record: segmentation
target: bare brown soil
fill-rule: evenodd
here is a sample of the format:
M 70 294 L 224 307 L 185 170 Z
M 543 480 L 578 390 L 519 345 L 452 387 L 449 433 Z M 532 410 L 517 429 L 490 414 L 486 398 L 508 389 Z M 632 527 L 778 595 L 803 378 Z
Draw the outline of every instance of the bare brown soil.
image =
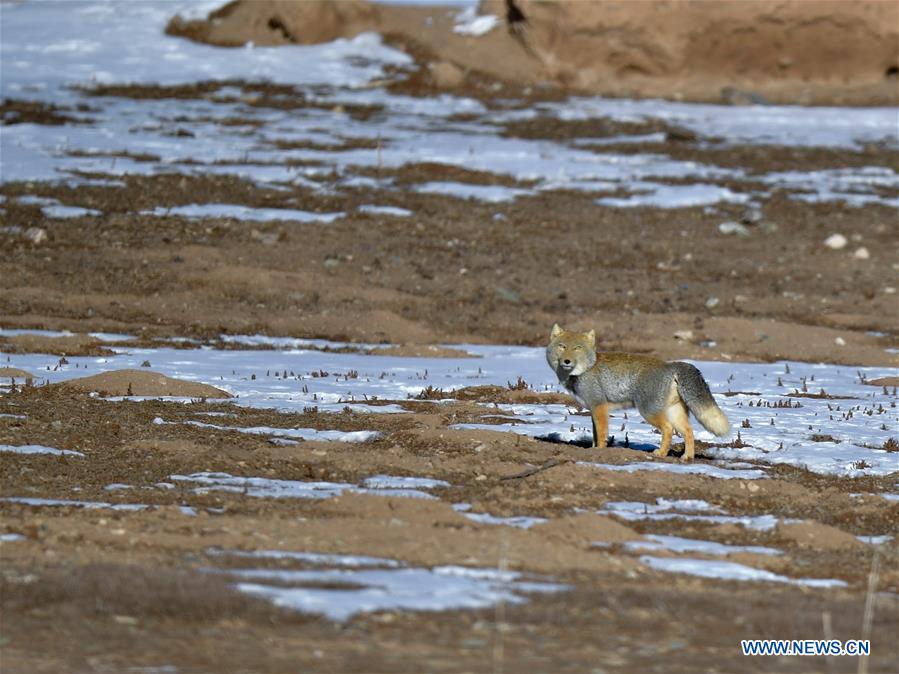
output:
M 26 540 L 2 543 L 3 669 L 9 672 L 91 672 L 175 664 L 180 671 L 253 672 L 583 671 L 747 672 L 763 670 L 855 672 L 856 660 L 793 658 L 755 660 L 738 655 L 740 638 L 823 638 L 823 614 L 835 639 L 859 638 L 874 549 L 854 536 L 894 532 L 899 505 L 876 496 L 849 497 L 849 492 L 878 492 L 890 487 L 888 478 L 852 480 L 816 476 L 794 468 L 773 469 L 774 479 L 751 482 L 659 473 L 628 474 L 574 466 L 576 459 L 623 463 L 644 458 L 625 448 L 592 450 L 485 431 L 451 431 L 447 426 L 475 413 L 471 402 L 424 406 L 410 402 L 406 415 L 291 413 L 236 408 L 222 403 L 108 402 L 64 387 L 26 387 L 0 399 L 0 426 L 0 443 L 43 443 L 84 452 L 84 458 L 0 454 L 0 488 L 3 494 L 152 504 L 151 510 L 124 512 L 0 504 L 0 528 Z M 507 566 L 572 585 L 572 592 L 531 597 L 528 603 L 497 610 L 362 614 L 344 625 L 284 610 L 234 591 L 225 577 L 201 571 L 229 564 L 209 551 L 220 548 L 301 550 L 398 558 L 415 565 Z M 622 546 L 648 533 L 671 533 L 727 543 L 776 546 L 786 553 L 778 558 L 742 553 L 727 559 L 792 577 L 842 578 L 847 589 L 828 590 L 704 580 L 649 570 Z M 349 494 L 333 500 L 263 499 L 220 492 L 196 493 L 183 484 L 170 491 L 153 487 L 173 475 L 198 471 L 222 471 L 287 479 L 357 482 L 374 473 L 426 475 L 451 482 L 434 501 Z M 648 500 L 655 498 L 701 498 L 734 514 L 770 513 L 805 521 L 764 532 L 727 525 L 667 522 L 620 522 L 592 513 L 609 500 Z M 272 445 L 262 437 L 186 425 L 150 423 L 157 416 L 176 422 L 205 411 L 233 413 L 228 424 L 380 430 L 380 438 L 361 445 L 309 442 L 289 447 Z M 889 672 L 897 654 L 894 636 L 899 622 L 897 545 L 880 546 L 870 672 Z M 549 522 L 525 530 L 474 523 L 450 507 L 457 502 L 471 502 L 474 512 L 548 517 Z M 503 479 L 554 459 L 556 466 L 516 479 Z M 490 401 L 492 393 L 470 389 L 470 401 Z M 294 568 L 289 561 L 262 561 L 257 566 Z M 132 489 L 108 492 L 109 483 L 128 483 Z M 180 512 L 184 504 L 197 509 L 196 518 Z
M 714 214 L 701 209 L 598 209 L 590 194 L 554 190 L 500 205 L 416 192 L 351 188 L 333 196 L 297 188 L 287 193 L 263 188 L 233 177 L 127 177 L 127 188 L 42 186 L 36 191 L 69 204 L 102 210 L 105 216 L 70 219 L 63 225 L 49 225 L 38 207 L 15 204 L 11 197 L 36 190 L 26 184 L 7 184 L 7 217 L 21 225 L 46 227 L 49 240 L 38 247 L 15 237 L 0 238 L 4 291 L 0 297 L 0 320 L 5 326 L 129 332 L 145 338 L 181 335 L 213 339 L 221 333 L 261 333 L 355 341 L 424 344 L 463 342 L 545 343 L 548 327 L 557 321 L 573 328 L 597 328 L 601 349 L 652 352 L 666 358 L 774 360 L 781 358 L 854 364 L 894 364 L 896 358 L 884 349 L 897 346 L 899 303 L 893 259 L 895 210 L 879 207 L 845 208 L 794 201 L 785 191 L 772 195 L 763 208 L 767 226 L 752 226 L 748 238 L 720 235 L 718 223 L 742 218 L 743 207 L 723 205 Z M 331 224 L 248 223 L 227 219 L 208 222 L 140 215 L 139 210 L 192 203 L 199 193 L 212 202 L 348 213 Z M 101 354 L 105 346 L 90 339 L 78 349 L 75 340 L 24 336 L 3 339 L 4 350 Z M 412 165 L 394 172 L 400 181 L 480 180 L 457 169 Z M 399 206 L 415 211 L 413 220 L 354 211 L 365 202 Z M 768 161 L 769 151 L 738 148 L 734 154 L 755 157 L 754 170 L 784 165 L 783 159 Z M 836 230 L 854 242 L 845 250 L 829 250 L 822 241 Z M 702 160 L 704 151 L 670 143 L 680 154 Z M 869 249 L 870 260 L 853 258 L 853 245 Z M 792 167 L 805 167 L 801 152 Z

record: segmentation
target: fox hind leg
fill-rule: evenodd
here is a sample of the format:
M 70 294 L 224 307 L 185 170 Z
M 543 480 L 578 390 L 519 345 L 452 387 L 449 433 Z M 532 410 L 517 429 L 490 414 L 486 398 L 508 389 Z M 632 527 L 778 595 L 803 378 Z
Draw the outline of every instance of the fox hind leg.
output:
M 685 451 L 682 460 L 687 461 L 692 461 L 695 453 L 693 432 L 689 422 L 688 412 L 683 402 L 678 401 L 667 408 L 665 414 L 668 421 L 677 433 L 679 435 L 684 438 L 685 444 Z
M 668 454 L 673 433 L 673 427 L 668 419 L 666 413 L 649 416 L 645 417 L 649 423 L 659 429 L 662 433 L 662 438 L 660 442 L 659 448 L 652 453 L 658 456 L 664 457 Z

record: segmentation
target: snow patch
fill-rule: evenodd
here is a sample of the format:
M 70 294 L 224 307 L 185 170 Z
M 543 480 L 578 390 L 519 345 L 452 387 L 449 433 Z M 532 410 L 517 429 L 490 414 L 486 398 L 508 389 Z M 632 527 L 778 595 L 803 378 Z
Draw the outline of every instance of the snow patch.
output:
M 819 588 L 846 587 L 847 583 L 843 581 L 834 579 L 793 579 L 765 570 L 757 569 L 738 563 L 714 560 L 641 556 L 640 561 L 653 569 L 673 573 L 687 574 L 701 577 L 728 580 L 785 583 Z
M 186 482 L 202 485 L 193 489 L 198 493 L 206 493 L 210 491 L 222 491 L 241 494 L 251 497 L 270 498 L 326 499 L 338 497 L 345 492 L 384 496 L 434 499 L 434 496 L 418 489 L 403 487 L 362 487 L 348 483 L 322 482 L 309 482 L 253 477 L 234 476 L 227 473 L 200 472 L 187 475 L 173 475 L 168 478 L 176 482 Z M 402 480 L 391 476 L 380 476 L 382 485 L 385 481 Z
M 632 541 L 624 543 L 625 549 L 639 551 L 666 550 L 674 553 L 695 552 L 703 554 L 721 556 L 738 553 L 748 553 L 766 555 L 782 555 L 782 551 L 770 547 L 756 546 L 730 545 L 709 541 L 686 538 L 676 536 L 647 534 L 643 536 L 649 541 Z
M 84 457 L 83 453 L 72 450 L 66 450 L 49 447 L 41 445 L 12 445 L 0 444 L 0 452 L 23 454 L 29 455 L 36 454 L 42 454 L 62 456 L 67 456 Z
M 288 569 L 206 569 L 237 579 L 236 588 L 240 591 L 267 599 L 277 606 L 302 612 L 322 615 L 336 622 L 345 622 L 357 614 L 393 610 L 420 611 L 437 611 L 485 608 L 501 602 L 512 604 L 525 603 L 527 594 L 567 591 L 569 586 L 543 581 L 527 580 L 521 573 L 487 568 L 472 568 L 456 566 L 438 566 L 431 568 L 408 567 L 402 562 L 380 558 L 283 551 L 261 551 L 257 553 L 237 552 L 239 557 L 290 560 L 315 566 L 329 566 L 338 568 Z M 236 553 L 221 551 L 216 555 L 230 555 Z
M 227 218 L 253 222 L 288 221 L 330 223 L 346 214 L 342 213 L 318 213 L 301 210 L 273 208 L 254 208 L 238 205 L 209 203 L 207 204 L 192 204 L 168 208 L 164 207 L 158 207 L 151 211 L 141 211 L 142 214 L 153 215 L 158 217 L 179 216 L 195 219 Z

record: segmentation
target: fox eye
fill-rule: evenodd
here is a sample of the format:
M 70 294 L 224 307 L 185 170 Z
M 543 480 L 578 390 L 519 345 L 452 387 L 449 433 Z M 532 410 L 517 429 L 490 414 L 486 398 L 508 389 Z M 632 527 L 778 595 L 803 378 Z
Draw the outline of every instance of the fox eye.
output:
M 583 348 L 579 345 L 576 345 L 574 348 L 575 351 L 581 351 L 582 349 Z

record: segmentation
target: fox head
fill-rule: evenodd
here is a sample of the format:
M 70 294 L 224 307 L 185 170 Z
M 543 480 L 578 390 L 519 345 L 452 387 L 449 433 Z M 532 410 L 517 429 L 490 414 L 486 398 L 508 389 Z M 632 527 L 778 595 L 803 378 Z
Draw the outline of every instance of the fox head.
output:
M 552 328 L 549 345 L 546 350 L 547 361 L 562 382 L 570 376 L 578 376 L 590 369 L 596 363 L 596 342 L 594 329 L 583 333 L 566 331 L 556 324 Z

